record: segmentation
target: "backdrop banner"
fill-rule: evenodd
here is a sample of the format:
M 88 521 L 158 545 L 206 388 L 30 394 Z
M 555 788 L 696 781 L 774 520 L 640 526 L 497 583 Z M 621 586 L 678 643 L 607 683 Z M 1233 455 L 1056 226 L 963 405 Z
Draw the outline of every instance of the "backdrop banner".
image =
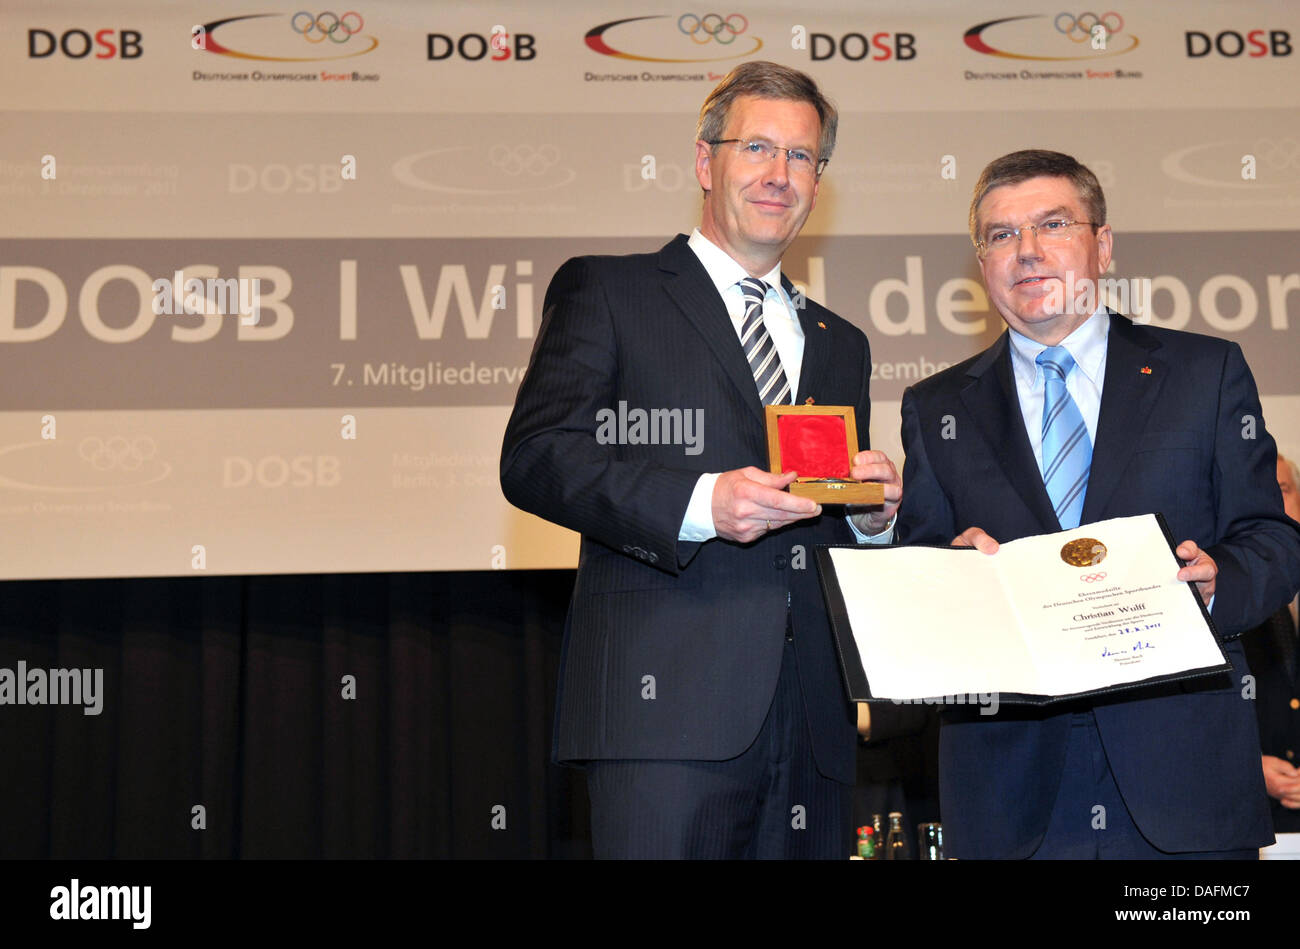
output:
M 619 0 L 546 11 L 526 2 L 373 3 L 337 14 L 271 0 L 253 4 L 15 0 L 0 10 L 0 421 L 0 579 L 573 567 L 577 537 L 508 506 L 496 478 L 502 433 L 540 323 L 547 282 L 569 256 L 652 251 L 699 220 L 692 142 L 699 105 L 737 62 L 766 58 L 809 71 L 841 108 L 839 139 L 807 226 L 782 263 L 804 292 L 864 329 L 873 347 L 871 442 L 901 462 L 898 407 L 906 386 L 978 352 L 999 334 L 965 228 L 971 187 L 987 160 L 1020 147 L 1070 152 L 1095 170 L 1107 192 L 1116 256 L 1102 298 L 1144 321 L 1238 341 L 1257 377 L 1268 427 L 1284 452 L 1300 453 L 1300 203 L 1299 6 L 1135 0 L 1107 13 L 1037 10 L 1010 0 L 955 5 L 929 0 L 867 11 L 851 0 L 829 0 L 815 9 L 758 1 L 716 12 Z

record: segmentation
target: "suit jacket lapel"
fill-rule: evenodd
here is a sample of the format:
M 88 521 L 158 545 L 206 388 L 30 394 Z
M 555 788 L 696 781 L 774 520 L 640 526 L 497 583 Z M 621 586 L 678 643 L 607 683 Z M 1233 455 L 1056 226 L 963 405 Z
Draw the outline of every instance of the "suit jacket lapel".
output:
M 1013 376 L 1008 335 L 1004 333 L 967 372 L 971 382 L 960 392 L 962 400 L 992 448 L 1007 478 L 1046 532 L 1059 531 L 1060 526 L 1047 493 L 1026 432 Z
M 832 333 L 825 321 L 819 322 L 810 312 L 810 308 L 806 305 L 795 309 L 803 331 L 804 345 L 802 365 L 800 370 L 799 385 L 794 404 L 802 405 L 825 374 L 832 347 L 831 337 Z M 782 282 L 788 295 L 794 300 L 794 286 L 783 273 Z
M 660 251 L 659 266 L 664 275 L 664 287 L 669 296 L 702 336 L 721 365 L 724 373 L 736 387 L 742 399 L 761 423 L 764 419 L 764 408 L 758 396 L 753 374 L 741 348 L 736 332 L 721 297 L 700 261 L 690 249 L 685 235 L 679 235 Z
M 1105 375 L 1091 466 L 1081 521 L 1085 523 L 1101 519 L 1137 446 L 1143 429 L 1169 370 L 1167 364 L 1153 354 L 1161 345 L 1156 338 L 1126 318 L 1111 312 Z

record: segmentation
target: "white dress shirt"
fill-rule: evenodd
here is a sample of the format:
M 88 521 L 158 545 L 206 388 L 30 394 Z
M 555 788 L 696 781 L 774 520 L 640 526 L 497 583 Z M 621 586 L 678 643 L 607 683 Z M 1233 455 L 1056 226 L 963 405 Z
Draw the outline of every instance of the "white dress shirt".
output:
M 798 392 L 804 345 L 804 333 L 793 304 L 781 283 L 780 262 L 761 279 L 770 286 L 763 305 L 763 322 L 774 344 L 793 395 Z M 739 344 L 745 311 L 744 295 L 737 283 L 750 275 L 743 267 L 695 228 L 687 243 L 699 259 L 722 298 L 732 322 Z M 679 531 L 679 540 L 703 542 L 717 537 L 712 514 L 712 494 L 720 473 L 705 473 L 698 479 Z M 893 535 L 893 521 L 881 534 L 869 536 L 860 531 L 850 518 L 846 518 L 859 541 L 882 544 L 891 542 Z

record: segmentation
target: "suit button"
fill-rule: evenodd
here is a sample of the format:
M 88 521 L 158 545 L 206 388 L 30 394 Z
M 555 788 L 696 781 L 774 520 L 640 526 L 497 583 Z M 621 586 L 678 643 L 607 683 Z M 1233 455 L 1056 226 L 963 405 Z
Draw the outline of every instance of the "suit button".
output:
M 621 550 L 625 553 L 632 553 L 633 549 L 631 545 L 624 544 Z
M 785 569 L 788 563 L 787 557 L 783 554 L 779 554 L 774 557 L 774 567 L 779 570 Z
M 651 564 L 656 563 L 659 558 L 657 554 L 653 552 L 648 552 L 648 559 Z
M 1291 709 L 1295 710 L 1300 708 L 1300 699 L 1292 698 L 1289 704 Z

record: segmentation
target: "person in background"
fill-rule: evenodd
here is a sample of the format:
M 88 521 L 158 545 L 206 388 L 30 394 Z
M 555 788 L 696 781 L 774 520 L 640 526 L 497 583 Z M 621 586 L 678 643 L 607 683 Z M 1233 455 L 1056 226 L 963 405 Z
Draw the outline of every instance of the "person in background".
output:
M 1256 683 L 1255 706 L 1262 756 L 1263 773 L 1276 833 L 1300 833 L 1300 736 L 1300 675 L 1297 668 L 1297 598 L 1280 608 L 1266 621 L 1241 636 L 1248 664 Z M 1287 516 L 1300 522 L 1300 474 L 1294 460 L 1278 455 L 1277 478 Z

